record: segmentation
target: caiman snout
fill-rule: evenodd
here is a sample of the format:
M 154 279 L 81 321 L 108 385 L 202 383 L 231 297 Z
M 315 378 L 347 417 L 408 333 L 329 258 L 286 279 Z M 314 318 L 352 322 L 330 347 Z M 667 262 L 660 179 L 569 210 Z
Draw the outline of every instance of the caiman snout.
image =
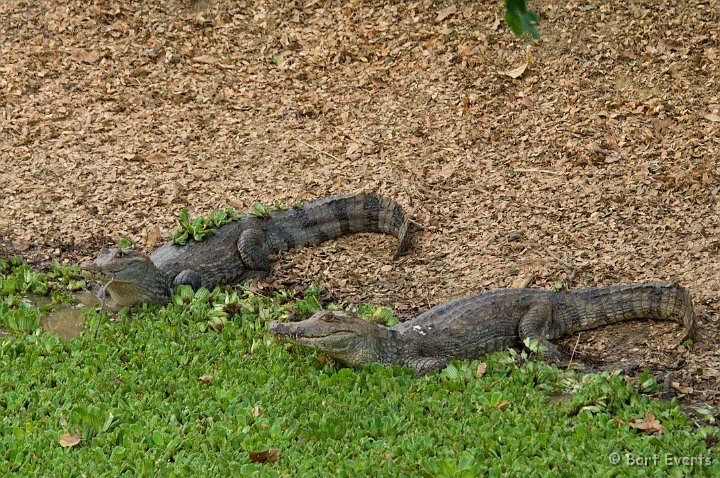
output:
M 80 270 L 80 275 L 86 279 L 99 282 L 103 282 L 105 278 L 103 271 L 97 264 L 94 260 L 83 261 L 79 266 Z
M 86 260 L 88 261 L 84 261 L 79 265 L 80 269 L 90 271 L 97 271 L 98 269 L 97 265 L 96 265 L 95 261 L 91 260 Z
M 268 331 L 272 334 L 278 336 L 289 335 L 289 329 L 284 323 L 277 321 L 272 321 L 268 327 Z
M 298 339 L 299 333 L 291 326 L 285 323 L 277 321 L 272 321 L 268 327 L 268 331 L 274 336 L 280 339 L 290 339 L 294 340 Z

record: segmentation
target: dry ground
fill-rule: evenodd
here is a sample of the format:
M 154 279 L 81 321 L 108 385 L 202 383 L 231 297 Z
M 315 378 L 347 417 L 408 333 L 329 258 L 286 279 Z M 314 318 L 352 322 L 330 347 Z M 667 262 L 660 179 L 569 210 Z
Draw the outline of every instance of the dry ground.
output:
M 371 234 L 352 237 L 280 256 L 272 279 L 277 286 L 325 285 L 339 301 L 391 304 L 404 316 L 472 291 L 524 284 L 548 288 L 561 278 L 570 287 L 649 280 L 679 281 L 692 291 L 704 327 L 691 353 L 675 345 L 680 332 L 673 324 L 638 322 L 580 334 L 577 355 L 601 368 L 651 368 L 678 388 L 694 387 L 689 399 L 720 401 L 720 213 L 720 5 L 717 0 L 593 2 L 541 1 L 534 5 L 542 17 L 540 41 L 517 40 L 501 22 L 502 2 L 314 1 L 96 1 L 6 0 L 0 3 L 0 186 L 0 254 L 20 253 L 39 264 L 52 257 L 73 263 L 96 254 L 102 245 L 127 234 L 146 250 L 168 234 L 181 207 L 197 215 L 229 203 L 246 210 L 256 201 L 307 199 L 367 189 L 392 196 L 415 214 L 416 238 L 411 255 L 391 264 L 394 239 Z M 503 73 L 530 61 L 519 79 Z M 578 336 L 563 341 L 565 349 L 573 349 Z

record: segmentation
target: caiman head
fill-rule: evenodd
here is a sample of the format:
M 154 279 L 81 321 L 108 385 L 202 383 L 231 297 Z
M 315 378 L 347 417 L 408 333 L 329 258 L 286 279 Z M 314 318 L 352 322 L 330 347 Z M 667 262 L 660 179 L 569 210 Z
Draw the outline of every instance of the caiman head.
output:
M 291 323 L 272 322 L 269 326 L 270 333 L 276 338 L 289 342 L 303 345 L 316 349 L 349 366 L 356 367 L 364 363 L 381 362 L 382 357 L 381 344 L 382 338 L 386 329 L 379 325 L 340 311 L 330 311 L 324 310 L 303 321 Z
M 112 302 L 111 306 L 123 307 L 133 305 L 140 302 L 168 303 L 169 299 L 169 293 L 165 276 L 157 268 L 148 256 L 134 250 L 115 248 L 109 250 L 105 250 L 93 261 L 87 261 L 80 264 L 84 276 L 105 285 L 105 294 L 110 296 Z

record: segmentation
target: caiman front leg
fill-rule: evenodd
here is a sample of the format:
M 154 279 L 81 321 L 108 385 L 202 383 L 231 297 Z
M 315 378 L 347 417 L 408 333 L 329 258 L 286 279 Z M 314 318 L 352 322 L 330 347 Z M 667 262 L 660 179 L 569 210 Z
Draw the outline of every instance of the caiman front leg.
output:
M 547 359 L 554 360 L 562 363 L 566 361 L 567 357 L 552 343 L 546 339 L 546 333 L 551 325 L 552 317 L 552 303 L 548 300 L 541 300 L 531 307 L 521 320 L 518 327 L 518 332 L 521 342 L 524 342 L 526 338 L 538 341 L 541 348 L 546 349 L 540 353 Z
M 449 362 L 449 359 L 442 357 L 421 357 L 408 361 L 405 365 L 412 369 L 416 377 L 421 377 L 433 371 L 445 368 Z
M 261 278 L 267 276 L 271 269 L 269 256 L 270 252 L 266 236 L 260 229 L 245 229 L 240 235 L 237 242 L 237 249 L 242 261 L 245 265 L 246 269 L 241 276 L 239 280 L 243 280 L 255 277 Z

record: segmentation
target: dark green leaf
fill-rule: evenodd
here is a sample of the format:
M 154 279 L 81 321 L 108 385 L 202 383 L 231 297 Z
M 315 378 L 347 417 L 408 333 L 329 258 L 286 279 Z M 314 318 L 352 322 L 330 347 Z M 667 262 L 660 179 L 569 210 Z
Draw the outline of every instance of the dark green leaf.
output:
M 506 12 L 504 16 L 505 21 L 515 35 L 519 36 L 525 34 L 529 34 L 535 38 L 539 38 L 539 32 L 536 25 L 539 21 L 539 17 L 535 12 L 527 11 L 526 0 L 505 0 Z
M 182 226 L 186 229 L 190 227 L 190 224 L 189 213 L 187 209 L 184 209 L 180 212 L 179 217 L 179 221 L 181 225 Z

